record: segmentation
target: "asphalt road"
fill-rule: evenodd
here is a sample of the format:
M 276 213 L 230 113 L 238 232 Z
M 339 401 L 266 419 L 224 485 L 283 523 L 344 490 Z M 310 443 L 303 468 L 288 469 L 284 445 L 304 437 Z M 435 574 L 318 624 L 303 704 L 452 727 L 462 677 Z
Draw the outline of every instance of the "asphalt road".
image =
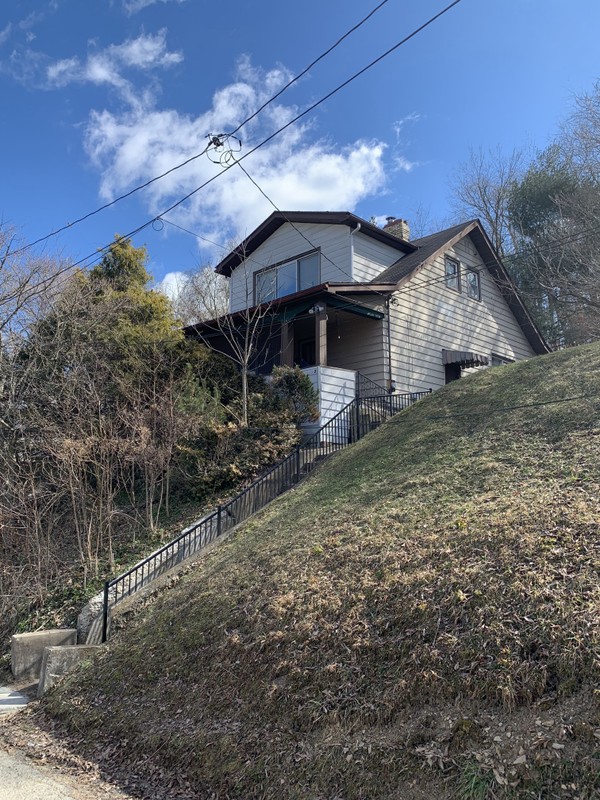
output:
M 58 781 L 51 775 L 51 771 L 46 768 L 35 766 L 28 762 L 26 758 L 18 754 L 0 750 L 0 800 L 86 800 L 89 795 L 75 793 L 77 788 L 71 778 L 60 776 Z

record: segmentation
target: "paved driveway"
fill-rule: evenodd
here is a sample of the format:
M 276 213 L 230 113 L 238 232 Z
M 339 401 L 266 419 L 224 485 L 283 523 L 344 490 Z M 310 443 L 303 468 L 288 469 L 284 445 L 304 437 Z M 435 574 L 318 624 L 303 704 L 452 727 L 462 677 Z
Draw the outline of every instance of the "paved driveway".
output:
M 73 784 L 69 786 L 64 777 L 60 775 L 60 782 L 53 778 L 49 770 L 31 765 L 23 756 L 5 751 L 0 750 L 0 800 L 82 800 L 90 795 L 77 794 Z
M 99 780 L 95 781 L 84 776 L 75 776 L 62 769 L 33 761 L 25 756 L 17 749 L 9 748 L 0 741 L 0 800 L 131 800 L 130 796 Z M 30 697 L 18 690 L 22 687 L 5 687 L 0 687 L 0 718 L 19 711 L 29 702 Z

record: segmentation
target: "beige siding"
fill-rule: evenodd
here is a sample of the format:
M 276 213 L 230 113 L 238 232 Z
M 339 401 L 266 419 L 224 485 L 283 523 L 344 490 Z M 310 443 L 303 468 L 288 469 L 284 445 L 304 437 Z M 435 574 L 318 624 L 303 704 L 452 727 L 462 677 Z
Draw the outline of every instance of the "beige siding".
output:
M 444 255 L 440 257 L 402 286 L 394 296 L 395 302 L 391 310 L 392 366 L 393 376 L 399 391 L 415 391 L 438 387 L 444 384 L 445 376 L 442 361 L 442 349 L 466 350 L 489 356 L 493 353 L 516 361 L 534 355 L 533 350 L 489 273 L 484 267 L 481 271 L 481 302 L 467 297 L 464 276 L 464 266 L 483 267 L 482 260 L 470 238 L 466 237 L 447 253 L 461 262 L 462 292 L 458 293 L 446 287 L 444 279 Z
M 385 269 L 399 260 L 403 253 L 387 245 L 359 232 L 353 234 L 353 250 L 354 280 L 358 282 L 368 282 L 374 279 Z
M 328 363 L 334 366 L 358 371 L 377 383 L 384 386 L 385 378 L 385 352 L 383 328 L 385 321 L 370 319 L 334 309 L 329 309 L 327 330 L 328 342 Z M 363 305 L 368 305 L 382 311 L 384 310 L 384 297 L 378 296 L 367 300 L 362 296 L 353 299 Z
M 324 225 L 297 223 L 293 226 L 286 222 L 244 262 L 233 271 L 230 281 L 230 311 L 241 310 L 253 304 L 253 273 L 271 265 L 290 259 L 316 248 L 321 248 L 321 275 L 320 282 L 346 282 L 351 280 L 351 265 L 349 227 L 342 225 Z

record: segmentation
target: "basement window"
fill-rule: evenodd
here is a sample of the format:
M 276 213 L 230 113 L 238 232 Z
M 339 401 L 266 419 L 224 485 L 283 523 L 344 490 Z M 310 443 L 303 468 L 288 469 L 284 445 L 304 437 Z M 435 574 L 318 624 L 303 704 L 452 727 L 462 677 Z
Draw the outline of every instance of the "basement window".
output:
M 445 260 L 445 282 L 447 287 L 459 292 L 460 292 L 460 266 L 458 261 L 447 256 Z
M 491 355 L 491 366 L 493 367 L 500 366 L 512 363 L 514 363 L 514 359 L 503 356 L 493 353 Z

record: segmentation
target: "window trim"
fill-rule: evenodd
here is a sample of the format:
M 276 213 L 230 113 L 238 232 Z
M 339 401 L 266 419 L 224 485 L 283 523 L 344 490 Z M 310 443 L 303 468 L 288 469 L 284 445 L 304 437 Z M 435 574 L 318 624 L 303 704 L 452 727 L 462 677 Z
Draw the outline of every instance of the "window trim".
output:
M 515 359 L 492 352 L 490 355 L 490 366 L 495 367 L 504 366 L 513 363 L 515 363 Z M 494 363 L 495 360 L 498 363 Z
M 272 300 L 264 301 L 260 301 L 257 296 L 257 279 L 262 275 L 270 271 L 275 271 L 287 264 L 296 262 L 296 285 L 299 286 L 299 263 L 302 259 L 315 254 L 319 256 L 318 271 L 318 279 L 315 285 L 319 285 L 321 278 L 321 248 L 317 247 L 292 257 L 284 259 L 253 272 L 253 296 L 255 305 L 261 304 L 261 302 L 270 303 L 282 298 L 277 297 L 277 286 L 275 290 L 275 296 Z M 282 297 L 288 296 L 284 294 Z M 296 291 L 300 291 L 298 288 Z
M 476 301 L 481 302 L 481 273 L 480 269 L 473 267 L 465 267 L 465 277 L 466 293 L 467 297 Z M 477 295 L 472 294 L 470 290 L 471 286 L 468 279 L 468 274 L 473 274 L 477 276 Z
M 449 255 L 445 255 L 444 269 L 445 271 L 445 287 L 461 294 L 461 262 L 457 259 Z M 448 275 L 448 265 L 450 262 L 456 266 L 456 272 L 454 276 Z M 449 279 L 456 278 L 456 286 L 452 285 L 449 281 Z

